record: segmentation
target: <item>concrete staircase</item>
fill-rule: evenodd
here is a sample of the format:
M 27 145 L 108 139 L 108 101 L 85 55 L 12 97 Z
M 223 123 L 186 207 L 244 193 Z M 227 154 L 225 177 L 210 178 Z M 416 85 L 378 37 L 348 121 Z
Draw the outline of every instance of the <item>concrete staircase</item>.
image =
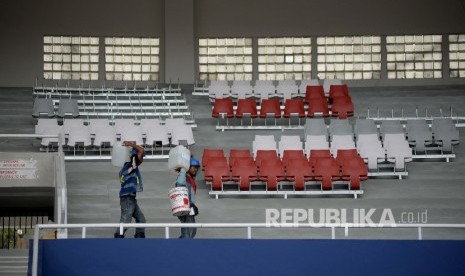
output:
M 9 250 L 5 249 L 0 251 L 0 276 L 12 276 L 27 275 L 28 265 L 28 250 L 16 249 Z

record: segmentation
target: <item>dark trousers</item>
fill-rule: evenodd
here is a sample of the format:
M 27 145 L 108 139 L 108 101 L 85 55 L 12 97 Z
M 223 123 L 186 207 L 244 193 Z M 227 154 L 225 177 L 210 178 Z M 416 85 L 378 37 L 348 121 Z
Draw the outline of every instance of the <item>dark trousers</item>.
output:
M 137 223 L 144 223 L 146 222 L 145 217 L 137 203 L 135 196 L 122 196 L 124 197 L 120 197 L 121 215 L 120 219 L 120 223 L 131 223 L 133 216 L 136 222 Z M 145 236 L 145 228 L 136 228 L 136 232 L 135 230 L 136 235 L 139 234 L 144 234 Z M 118 228 L 115 233 L 115 234 L 119 234 L 119 228 Z M 124 231 L 123 236 L 126 231 L 128 229 L 124 229 Z
M 181 228 L 181 236 L 178 238 L 191 238 L 191 239 L 195 237 L 197 230 L 197 228 Z M 178 217 L 182 224 L 183 223 L 195 223 L 195 216 L 189 215 L 184 215 L 186 216 L 182 216 Z

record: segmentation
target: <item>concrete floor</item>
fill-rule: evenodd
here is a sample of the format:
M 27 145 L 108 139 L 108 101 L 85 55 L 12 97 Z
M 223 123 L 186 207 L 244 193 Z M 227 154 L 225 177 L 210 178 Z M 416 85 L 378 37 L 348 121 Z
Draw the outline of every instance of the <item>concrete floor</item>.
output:
M 203 175 L 199 173 L 197 198 L 200 214 L 197 218 L 197 222 L 242 222 L 265 223 L 267 208 L 281 209 L 285 208 L 312 209 L 317 213 L 321 209 L 346 209 L 349 223 L 354 210 L 377 208 L 372 220 L 377 222 L 383 209 L 391 209 L 396 223 L 402 222 L 402 213 L 410 213 L 416 216 L 427 211 L 427 223 L 465 223 L 465 149 L 464 145 L 465 129 L 460 129 L 461 145 L 454 147 L 457 158 L 449 163 L 442 161 L 425 161 L 408 163 L 409 178 L 401 180 L 389 178 L 369 179 L 363 183 L 364 195 L 357 199 L 345 197 L 298 197 L 286 199 L 275 197 L 235 197 L 215 199 L 208 196 L 208 188 L 202 179 Z M 68 192 L 68 223 L 107 223 L 119 221 L 119 206 L 117 174 L 119 169 L 111 166 L 110 162 L 94 162 L 68 161 L 66 165 Z M 423 115 L 427 107 L 429 114 L 439 114 L 441 107 L 447 115 L 452 105 L 454 114 L 465 115 L 465 87 L 428 87 L 398 88 L 352 88 L 351 92 L 357 116 L 366 116 L 368 108 L 372 111 L 379 109 L 381 114 L 387 116 L 393 107 L 395 113 L 414 114 L 417 106 Z M 193 110 L 198 127 L 193 131 L 196 143 L 191 149 L 194 155 L 200 158 L 204 148 L 224 148 L 226 155 L 231 148 L 251 148 L 255 134 L 274 134 L 277 140 L 284 134 L 302 134 L 303 131 L 229 131 L 221 132 L 215 130 L 216 120 L 211 118 L 211 105 L 206 97 L 189 95 L 191 90 L 186 89 L 189 103 Z M 167 161 L 145 161 L 141 168 L 145 191 L 138 195 L 139 202 L 148 222 L 179 222 L 170 214 L 170 205 L 167 194 L 177 175 L 167 170 Z M 31 116 L 32 100 L 30 89 L 9 89 L 5 88 L 0 90 L 0 133 L 32 133 L 33 129 Z M 252 236 L 259 238 L 269 237 L 278 238 L 331 238 L 330 229 L 266 229 L 254 230 Z M 417 229 L 356 229 L 349 232 L 349 238 L 378 238 L 413 239 L 417 237 Z M 197 237 L 208 238 L 246 237 L 246 229 L 200 229 Z M 465 230 L 424 230 L 424 238 L 446 239 L 465 239 Z M 31 150 L 30 142 L 14 142 L 2 140 L 0 150 Z M 98 237 L 112 237 L 112 231 L 106 230 L 88 230 L 88 235 Z M 147 230 L 147 237 L 164 237 L 164 232 L 160 230 Z M 337 230 L 336 236 L 344 239 L 344 232 Z M 79 233 L 71 231 L 72 236 Z M 178 234 L 176 230 L 172 237 Z

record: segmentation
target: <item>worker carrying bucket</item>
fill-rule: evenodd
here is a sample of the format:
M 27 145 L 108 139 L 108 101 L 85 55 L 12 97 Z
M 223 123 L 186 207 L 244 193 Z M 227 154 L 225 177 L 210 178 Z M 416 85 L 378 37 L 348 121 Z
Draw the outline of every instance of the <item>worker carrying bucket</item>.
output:
M 176 187 L 171 189 L 169 193 L 173 215 L 177 216 L 182 223 L 195 223 L 195 216 L 198 215 L 198 209 L 196 205 L 196 188 L 195 177 L 201 165 L 198 159 L 191 157 L 189 150 L 182 146 L 178 146 L 170 151 L 169 168 L 174 170 L 179 173 L 176 183 Z M 196 228 L 182 228 L 180 238 L 194 238 L 196 234 Z

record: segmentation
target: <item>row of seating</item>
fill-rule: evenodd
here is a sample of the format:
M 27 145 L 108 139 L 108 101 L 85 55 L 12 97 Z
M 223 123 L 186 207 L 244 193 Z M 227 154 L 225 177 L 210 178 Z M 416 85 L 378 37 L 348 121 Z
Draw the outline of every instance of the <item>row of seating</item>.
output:
M 312 150 L 308 159 L 303 154 L 302 150 L 285 150 L 281 159 L 274 150 L 258 150 L 254 159 L 248 149 L 232 149 L 227 159 L 222 149 L 204 149 L 202 160 L 205 181 L 210 182 L 212 191 L 224 190 L 226 185 L 231 184 L 238 186 L 239 191 L 250 191 L 255 181 L 265 183 L 266 191 L 273 191 L 283 189 L 285 184 L 291 184 L 294 191 L 308 190 L 315 186 L 320 190 L 330 190 L 337 189 L 336 185 L 341 184 L 348 190 L 361 190 L 361 181 L 368 179 L 367 169 L 363 161 L 355 150 L 340 150 L 337 158 L 333 158 L 328 150 Z
M 132 118 L 136 119 L 147 118 L 156 118 L 160 119 L 172 117 L 181 117 L 190 123 L 194 123 L 193 115 L 187 103 L 186 99 L 181 93 L 179 85 L 176 87 L 169 86 L 165 88 L 158 88 L 158 84 L 154 87 L 138 87 L 135 82 L 133 88 L 104 87 L 99 88 L 90 86 L 86 88 L 79 86 L 46 86 L 35 86 L 33 92 L 34 98 L 35 96 L 32 116 L 39 117 L 44 115 L 47 117 L 65 117 L 65 116 L 93 118 Z
M 298 86 L 295 80 L 284 80 L 278 82 L 277 86 L 273 85 L 273 81 L 263 80 L 256 80 L 253 87 L 250 81 L 233 81 L 231 87 L 227 81 L 211 81 L 211 82 L 208 88 L 209 97 L 212 99 L 219 98 L 232 97 L 240 99 L 250 97 L 255 97 L 260 99 L 264 99 L 272 97 L 278 97 L 288 99 L 295 97 L 304 97 L 307 86 L 320 86 L 320 81 L 316 79 L 310 80 L 301 80 Z M 322 85 L 327 96 L 331 85 L 338 85 L 342 84 L 341 80 L 335 79 L 324 79 Z
M 305 110 L 304 100 L 300 99 L 286 99 L 283 110 L 278 99 L 265 99 L 261 100 L 261 104 L 257 106 L 255 99 L 239 99 L 235 109 L 231 98 L 225 98 L 223 99 L 215 99 L 214 105 L 212 111 L 212 118 L 240 118 L 242 124 L 242 118 L 247 116 L 251 118 L 264 118 L 271 117 L 276 119 L 279 118 L 289 118 L 289 124 L 292 117 L 302 118 L 307 117 L 316 117 L 321 116 L 326 117 L 331 116 L 343 119 L 354 115 L 354 107 L 350 98 L 334 98 L 339 100 L 333 101 L 331 112 L 329 110 L 328 103 L 325 98 L 319 99 L 312 99 L 308 101 L 307 113 Z
M 412 151 L 404 138 L 394 134 L 386 136 L 385 145 L 382 145 L 377 135 L 366 134 L 359 135 L 359 139 L 356 144 L 352 135 L 334 135 L 330 142 L 325 135 L 307 135 L 303 148 L 300 136 L 284 135 L 281 136 L 281 140 L 277 143 L 273 135 L 256 135 L 252 145 L 254 156 L 261 150 L 273 150 L 282 156 L 286 150 L 294 150 L 299 151 L 306 155 L 307 157 L 311 155 L 311 150 L 328 150 L 336 159 L 340 150 L 356 150 L 368 165 L 370 170 L 379 171 L 380 167 L 377 165 L 394 164 L 394 171 L 406 171 L 405 163 L 412 161 Z
M 35 134 L 62 134 L 62 144 L 74 148 L 80 146 L 86 147 L 90 146 L 99 147 L 112 146 L 115 141 L 120 140 L 127 140 L 136 142 L 136 144 L 153 147 L 157 145 L 165 146 L 182 144 L 187 146 L 195 144 L 192 127 L 186 124 L 183 118 L 173 118 L 164 120 L 164 125 L 159 119 L 141 119 L 138 125 L 134 119 L 116 119 L 113 121 L 106 119 L 91 119 L 86 123 L 81 119 L 67 119 L 63 121 L 63 125 L 59 125 L 57 119 L 39 119 L 35 129 Z M 41 146 L 48 147 L 59 141 L 54 138 L 42 138 Z
M 431 125 L 431 129 L 426 119 L 410 119 L 405 122 L 405 130 L 403 124 L 399 121 L 382 121 L 379 126 L 371 119 L 356 119 L 353 125 L 349 124 L 349 120 L 331 120 L 328 126 L 323 119 L 316 118 L 314 119 L 307 119 L 304 129 L 304 137 L 310 135 L 315 136 L 324 135 L 329 142 L 330 140 L 329 136 L 340 135 L 354 135 L 357 142 L 360 134 L 372 134 L 381 138 L 384 143 L 387 134 L 399 134 L 405 138 L 416 153 L 421 153 L 425 152 L 429 149 L 435 150 L 439 146 L 441 151 L 446 153 L 453 152 L 452 145 L 459 143 L 459 133 L 452 119 L 450 118 L 433 118 Z

